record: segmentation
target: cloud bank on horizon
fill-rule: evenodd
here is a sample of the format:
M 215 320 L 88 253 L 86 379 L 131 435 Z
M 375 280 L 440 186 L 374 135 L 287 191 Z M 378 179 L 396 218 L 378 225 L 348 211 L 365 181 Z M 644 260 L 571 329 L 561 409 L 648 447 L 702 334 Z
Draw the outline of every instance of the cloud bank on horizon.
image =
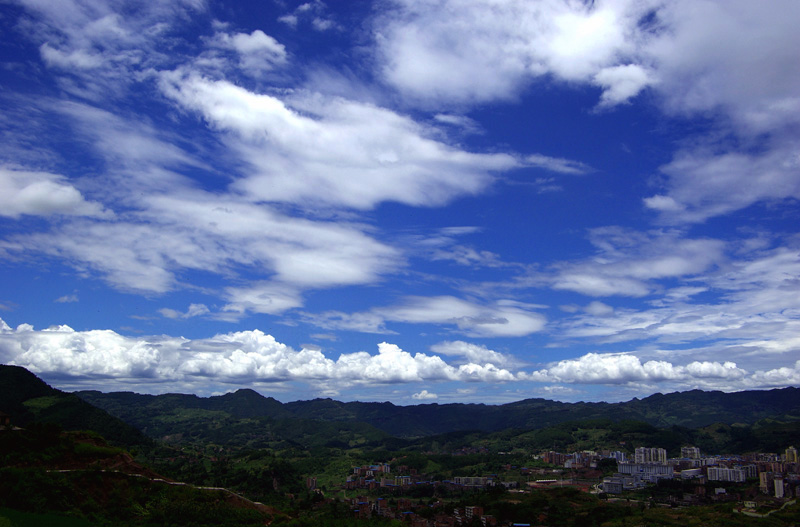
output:
M 315 2 L 242 2 L 232 6 L 213 1 L 13 0 L 0 16 L 0 132 L 0 362 L 25 366 L 59 387 L 211 394 L 248 386 L 285 400 L 323 396 L 413 404 L 432 400 L 502 402 L 537 396 L 574 400 L 618 400 L 652 393 L 696 388 L 734 390 L 800 385 L 800 70 L 796 66 L 800 5 L 790 0 L 762 4 L 740 0 L 448 0 L 433 3 L 397 0 L 346 6 Z

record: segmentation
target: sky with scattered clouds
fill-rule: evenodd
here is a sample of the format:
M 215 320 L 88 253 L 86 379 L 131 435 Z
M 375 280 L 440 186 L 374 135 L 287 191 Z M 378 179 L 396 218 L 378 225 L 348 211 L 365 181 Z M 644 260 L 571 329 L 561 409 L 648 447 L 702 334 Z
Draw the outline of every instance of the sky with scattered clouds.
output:
M 613 401 L 688 389 L 735 391 L 800 386 L 800 31 L 800 3 L 794 0 L 384 0 L 345 2 L 270 0 L 5 0 L 0 12 L 0 363 L 25 366 L 58 388 L 212 395 L 246 387 L 286 402 L 319 397 L 414 404 L 461 402 L 503 403 L 535 397 L 572 401 Z

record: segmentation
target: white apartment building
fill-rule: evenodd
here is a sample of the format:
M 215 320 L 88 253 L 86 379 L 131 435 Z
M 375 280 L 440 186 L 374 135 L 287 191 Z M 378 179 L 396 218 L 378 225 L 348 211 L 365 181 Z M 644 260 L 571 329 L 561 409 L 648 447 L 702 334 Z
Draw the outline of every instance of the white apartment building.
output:
M 747 478 L 747 472 L 741 468 L 710 467 L 707 468 L 707 477 L 709 481 L 741 482 L 745 482 Z
M 665 449 L 661 448 L 655 448 L 639 447 L 635 449 L 635 457 L 634 459 L 635 463 L 667 463 L 667 453 Z

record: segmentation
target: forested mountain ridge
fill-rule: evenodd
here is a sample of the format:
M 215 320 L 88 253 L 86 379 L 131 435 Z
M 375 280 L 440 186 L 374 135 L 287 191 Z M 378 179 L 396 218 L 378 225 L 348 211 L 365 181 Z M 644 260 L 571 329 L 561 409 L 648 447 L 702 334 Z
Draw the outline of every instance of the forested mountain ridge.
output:
M 508 429 L 536 430 L 566 422 L 599 419 L 643 421 L 657 427 L 676 426 L 698 428 L 716 424 L 753 424 L 761 420 L 800 421 L 800 389 L 794 387 L 770 390 L 729 393 L 696 390 L 651 396 L 619 403 L 591 402 L 566 403 L 541 399 L 529 399 L 501 405 L 451 403 L 400 406 L 387 402 L 341 402 L 329 398 L 283 403 L 247 388 L 219 396 L 205 397 L 183 394 L 146 395 L 127 392 L 82 391 L 70 394 L 54 389 L 24 368 L 0 365 L 0 410 L 12 415 L 14 422 L 21 425 L 32 420 L 57 423 L 66 429 L 92 429 L 113 441 L 137 442 L 144 439 L 139 431 L 158 439 L 175 434 L 229 437 L 238 434 L 238 441 L 259 437 L 274 441 L 289 441 L 303 447 L 339 441 L 345 443 L 382 441 L 391 438 L 417 438 L 462 431 L 492 432 Z
M 717 423 L 730 424 L 752 424 L 764 419 L 774 419 L 788 421 L 800 420 L 800 388 L 786 388 L 773 390 L 730 393 L 697 391 L 655 394 L 646 398 L 617 403 L 566 403 L 541 399 L 530 399 L 502 405 L 468 404 L 457 403 L 398 406 L 391 403 L 341 402 L 329 399 L 320 399 L 282 403 L 270 397 L 265 397 L 252 390 L 241 390 L 221 396 L 203 398 L 192 395 L 139 395 L 128 392 L 104 393 L 93 391 L 76 392 L 79 397 L 142 429 L 152 414 L 165 411 L 194 410 L 217 412 L 228 417 L 286 420 L 322 421 L 339 425 L 361 423 L 396 437 L 413 438 L 464 430 L 496 431 L 510 428 L 539 429 L 565 422 L 587 419 L 636 420 L 660 427 L 679 426 L 697 428 Z

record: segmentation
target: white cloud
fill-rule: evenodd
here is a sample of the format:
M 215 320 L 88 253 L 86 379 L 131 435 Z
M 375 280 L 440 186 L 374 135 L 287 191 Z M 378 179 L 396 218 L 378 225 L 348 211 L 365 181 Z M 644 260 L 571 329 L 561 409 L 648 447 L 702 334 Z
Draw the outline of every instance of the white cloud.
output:
M 702 276 L 689 276 L 685 284 L 665 290 L 645 308 L 616 307 L 610 312 L 604 309 L 572 309 L 574 315 L 553 325 L 557 334 L 566 339 L 580 338 L 603 344 L 639 341 L 644 343 L 636 355 L 660 360 L 678 357 L 690 358 L 699 357 L 721 364 L 731 361 L 750 371 L 781 367 L 792 354 L 800 353 L 800 339 L 796 336 L 800 330 L 800 288 L 796 277 L 800 275 L 800 252 L 794 245 L 771 248 L 745 243 L 742 249 L 720 261 L 718 271 Z M 663 349 L 650 349 L 655 344 L 662 345 Z
M 247 72 L 256 75 L 273 69 L 287 63 L 288 57 L 285 47 L 272 37 L 259 30 L 255 30 L 251 33 L 237 33 L 233 34 L 223 33 L 217 33 L 211 41 L 211 46 L 235 51 L 239 57 L 239 66 Z M 201 61 L 214 61 L 217 57 L 215 56 L 201 57 Z
M 687 0 L 665 3 L 658 14 L 662 25 L 670 30 L 661 32 L 649 45 L 648 51 L 658 65 L 659 89 L 666 111 L 683 115 L 718 115 L 723 130 L 734 137 L 731 141 L 719 143 L 711 140 L 708 146 L 681 149 L 662 170 L 668 177 L 665 193 L 648 198 L 645 205 L 661 212 L 662 220 L 668 222 L 697 222 L 743 208 L 760 201 L 800 197 L 800 155 L 796 147 L 798 140 L 797 127 L 800 122 L 800 75 L 793 50 L 800 46 L 800 36 L 795 29 L 800 16 L 800 5 L 790 0 L 775 1 L 768 10 L 746 0 L 720 2 Z
M 292 14 L 288 14 L 282 16 L 278 18 L 279 21 L 289 26 L 294 29 L 296 28 L 299 20 L 298 16 Z
M 233 48 L 243 55 L 247 55 L 257 53 L 262 53 L 268 55 L 276 61 L 281 62 L 286 60 L 286 51 L 284 46 L 260 30 L 255 30 L 250 34 L 238 33 L 230 36 L 230 42 Z
M 186 312 L 182 312 L 169 308 L 162 308 L 158 310 L 164 317 L 174 319 L 180 319 L 178 318 L 186 319 L 209 314 L 210 312 L 209 308 L 203 304 L 190 304 Z
M 171 61 L 163 46 L 167 31 L 176 20 L 186 19 L 205 9 L 205 1 L 153 2 L 121 5 L 105 1 L 64 0 L 57 2 L 44 2 L 37 0 L 19 0 L 30 16 L 26 21 L 26 30 L 39 42 L 42 60 L 48 67 L 68 71 L 69 75 L 58 78 L 61 88 L 67 92 L 89 100 L 104 100 L 127 96 L 130 85 L 141 79 L 143 71 Z M 121 8 L 126 11 L 124 16 L 119 12 Z
M 434 393 L 431 393 L 426 390 L 422 390 L 421 392 L 415 393 L 412 396 L 413 399 L 422 401 L 423 400 L 433 400 L 438 399 L 438 395 Z
M 625 0 L 600 0 L 596 2 L 455 0 L 433 3 L 395 0 L 394 9 L 377 19 L 375 31 L 384 78 L 397 88 L 415 97 L 440 101 L 483 101 L 514 96 L 518 90 L 548 74 L 566 81 L 592 83 L 602 87 L 601 106 L 622 103 L 653 83 L 669 109 L 676 111 L 703 112 L 720 108 L 732 112 L 742 123 L 765 130 L 794 117 L 781 114 L 800 103 L 796 94 L 799 81 L 793 50 L 800 46 L 800 39 L 794 29 L 800 14 L 797 4 L 791 0 L 780 0 L 768 10 L 749 1 L 675 0 L 669 2 Z
M 555 158 L 546 156 L 539 154 L 527 155 L 524 162 L 528 166 L 545 169 L 550 171 L 564 174 L 577 175 L 589 173 L 592 169 L 588 166 L 582 163 L 576 161 L 560 158 Z
M 774 139 L 768 143 L 767 149 L 757 153 L 729 151 L 721 153 L 711 148 L 686 149 L 677 153 L 671 162 L 661 167 L 661 171 L 669 177 L 667 195 L 660 194 L 643 199 L 645 206 L 661 213 L 663 222 L 698 222 L 744 208 L 758 202 L 791 198 L 800 199 L 800 151 L 795 138 L 781 141 Z
M 684 366 L 677 366 L 669 362 L 652 360 L 642 363 L 638 357 L 630 354 L 611 353 L 607 354 L 589 353 L 579 358 L 560 361 L 537 373 L 556 382 L 598 384 L 620 384 L 638 382 L 656 382 L 669 381 L 696 382 L 704 378 L 721 379 L 728 381 L 741 379 L 748 373 L 731 362 L 692 362 Z
M 69 52 L 64 52 L 54 48 L 46 43 L 40 47 L 41 55 L 44 61 L 48 66 L 61 68 L 67 70 L 75 68 L 85 70 L 97 68 L 103 65 L 104 61 L 102 55 L 95 53 L 91 53 L 81 49 L 73 50 Z
M 548 1 L 542 2 L 515 1 L 459 0 L 431 3 L 394 1 L 396 8 L 378 19 L 375 30 L 382 75 L 386 81 L 411 97 L 421 101 L 441 103 L 477 102 L 514 97 L 526 84 L 549 74 L 560 80 L 591 82 L 603 69 L 626 65 L 625 58 L 636 58 L 642 38 L 637 25 L 653 2 L 618 1 L 593 3 Z M 600 84 L 613 93 L 606 98 L 610 102 L 620 102 L 638 93 L 631 86 L 631 75 L 627 74 L 627 87 L 622 87 L 621 81 L 602 78 Z M 639 90 L 645 84 L 639 81 Z
M 434 133 L 409 118 L 373 105 L 313 93 L 297 92 L 282 99 L 271 95 L 254 93 L 225 81 L 213 81 L 196 75 L 173 72 L 162 76 L 162 88 L 166 94 L 187 108 L 201 113 L 214 128 L 225 133 L 229 144 L 250 166 L 249 174 L 232 186 L 255 201 L 288 202 L 306 207 L 324 205 L 369 209 L 384 201 L 393 201 L 416 206 L 441 205 L 459 196 L 477 193 L 492 181 L 491 173 L 516 167 L 518 163 L 512 156 L 504 154 L 476 154 L 459 150 L 429 138 Z
M 465 364 L 456 367 L 448 364 L 439 357 L 420 353 L 412 354 L 386 342 L 378 344 L 378 353 L 374 355 L 364 352 L 344 353 L 335 360 L 327 358 L 318 348 L 295 350 L 258 330 L 222 334 L 206 339 L 189 340 L 181 338 L 161 337 L 130 338 L 107 330 L 78 332 L 64 325 L 39 331 L 28 325 L 21 325 L 14 331 L 3 322 L 0 326 L 0 361 L 28 368 L 37 373 L 92 380 L 104 383 L 111 389 L 123 389 L 131 384 L 148 385 L 151 390 L 162 391 L 174 383 L 180 383 L 199 393 L 212 391 L 208 381 L 219 384 L 292 381 L 348 385 L 352 383 L 399 383 L 446 380 L 488 382 L 515 380 L 513 373 L 489 365 Z
M 127 212 L 125 221 L 94 223 L 73 221 L 62 225 L 50 233 L 34 233 L 6 244 L 12 250 L 36 251 L 59 256 L 79 269 L 88 268 L 101 273 L 107 281 L 119 289 L 163 293 L 180 287 L 180 273 L 189 270 L 201 270 L 231 276 L 234 268 L 251 270 L 251 285 L 227 285 L 222 295 L 228 302 L 225 310 L 232 313 L 258 312 L 277 313 L 302 304 L 302 290 L 375 282 L 404 263 L 402 256 L 394 249 L 374 239 L 357 224 L 308 220 L 284 215 L 265 205 L 254 205 L 236 199 L 178 188 L 175 193 L 149 197 L 143 205 L 146 209 Z
M 681 0 L 663 3 L 658 12 L 658 21 L 662 28 L 648 44 L 647 51 L 657 65 L 661 82 L 659 89 L 668 107 L 674 111 L 691 113 L 721 110 L 734 118 L 738 124 L 754 131 L 770 131 L 789 121 L 797 122 L 797 113 L 785 112 L 798 102 L 797 89 L 800 84 L 800 74 L 794 66 L 796 57 L 792 50 L 800 46 L 800 38 L 794 27 L 800 16 L 800 6 L 791 0 L 778 0 L 767 9 L 746 0 L 716 1 Z
M 121 379 L 140 378 L 146 379 L 160 376 L 162 372 L 159 366 L 165 355 L 158 345 L 140 340 L 126 338 L 112 331 L 97 330 L 77 332 L 65 325 L 36 332 L 31 326 L 21 325 L 15 330 L 5 330 L 0 336 L 0 353 L 5 364 L 11 363 L 29 368 L 37 372 L 52 372 L 64 375 L 107 377 L 117 377 Z
M 266 282 L 260 283 L 256 282 L 243 287 L 230 287 L 226 289 L 226 296 L 229 302 L 224 306 L 223 311 L 227 312 L 243 314 L 247 312 L 273 314 L 279 314 L 289 309 L 303 306 L 302 298 L 299 292 L 294 288 L 279 284 Z
M 463 357 L 461 361 L 474 364 L 479 364 L 509 367 L 518 365 L 518 360 L 513 356 L 500 353 L 490 349 L 483 345 L 474 344 L 461 341 L 445 341 L 431 346 L 431 351 L 439 354 L 459 357 Z
M 72 130 L 77 140 L 84 140 L 92 146 L 92 152 L 106 163 L 105 175 L 111 184 L 103 186 L 106 200 L 121 202 L 125 208 L 140 205 L 137 198 L 145 198 L 151 194 L 171 191 L 175 192 L 194 187 L 196 183 L 178 171 L 186 168 L 206 170 L 210 168 L 178 146 L 181 138 L 164 128 L 160 128 L 147 118 L 128 116 L 85 103 L 71 101 L 45 102 L 39 110 L 68 118 Z
M 766 371 L 759 371 L 754 374 L 751 382 L 754 386 L 763 387 L 772 387 L 797 386 L 800 382 L 800 361 L 797 361 L 793 367 L 783 367 Z
M 366 385 L 442 381 L 478 382 L 519 382 L 580 384 L 637 385 L 644 382 L 669 388 L 688 387 L 730 390 L 796 385 L 800 370 L 800 360 L 792 366 L 747 371 L 732 361 L 692 361 L 682 365 L 663 360 L 642 360 L 631 353 L 590 353 L 578 358 L 559 361 L 541 370 L 515 373 L 492 365 L 471 362 L 457 366 L 449 364 L 437 355 L 412 354 L 393 344 L 380 343 L 377 355 L 364 352 L 344 353 L 335 359 L 327 358 L 317 347 L 295 350 L 258 330 L 234 332 L 196 340 L 167 337 L 127 337 L 108 330 L 76 331 L 64 325 L 38 331 L 25 323 L 13 329 L 0 319 L 0 361 L 25 367 L 48 378 L 69 379 L 72 386 L 108 390 L 136 389 L 159 393 L 181 387 L 195 393 L 206 394 L 218 391 L 225 385 L 300 382 L 330 391 L 354 383 Z M 485 360 L 493 352 L 461 346 L 465 356 Z M 457 343 L 448 343 L 451 350 Z
M 608 316 L 614 313 L 614 308 L 608 305 L 598 301 L 593 301 L 585 307 L 585 311 L 591 315 L 596 316 Z
M 499 267 L 504 265 L 500 260 L 497 254 L 488 251 L 475 249 L 475 248 L 462 245 L 454 245 L 447 247 L 436 248 L 429 257 L 433 260 L 446 260 L 453 261 L 463 266 L 478 267 Z
M 54 301 L 54 302 L 59 303 L 74 303 L 79 302 L 79 298 L 78 298 L 77 294 L 73 294 L 69 295 L 65 295 L 60 297 L 55 300 Z
M 15 218 L 25 215 L 49 216 L 55 215 L 109 217 L 113 215 L 110 211 L 106 210 L 100 202 L 87 201 L 79 190 L 69 183 L 68 179 L 60 175 L 44 172 L 35 172 L 0 166 L 0 216 Z
M 457 327 L 453 331 L 472 337 L 507 337 L 528 335 L 542 330 L 546 323 L 546 318 L 536 311 L 543 306 L 526 304 L 508 300 L 500 300 L 493 303 L 482 304 L 461 299 L 453 296 L 421 297 L 410 296 L 404 298 L 402 302 L 395 305 L 374 308 L 367 312 L 354 313 L 350 314 L 337 311 L 331 311 L 318 314 L 305 314 L 305 320 L 322 328 L 350 330 L 372 333 L 395 333 L 386 327 L 387 322 L 415 324 L 436 324 Z
M 595 256 L 585 261 L 560 263 L 554 266 L 555 270 L 552 276 L 538 278 L 546 281 L 555 289 L 574 291 L 591 296 L 615 296 L 643 297 L 653 292 L 656 287 L 653 282 L 664 279 L 685 278 L 705 272 L 715 265 L 724 261 L 724 243 L 718 240 L 684 238 L 680 232 L 660 231 L 641 233 L 615 227 L 593 229 L 590 233 L 590 240 L 597 249 Z
M 489 305 L 481 305 L 450 296 L 441 296 L 437 297 L 407 297 L 402 304 L 383 308 L 377 308 L 372 311 L 382 316 L 386 320 L 407 323 L 435 323 L 456 325 L 460 331 L 469 336 L 483 337 L 494 336 L 522 336 L 540 331 L 545 326 L 546 318 L 535 310 L 540 306 L 528 306 L 511 301 L 499 301 Z
M 464 133 L 477 134 L 482 133 L 480 125 L 474 120 L 466 116 L 462 115 L 439 113 L 434 116 L 434 120 L 438 123 L 440 123 L 461 129 Z
M 602 0 L 592 1 L 452 0 L 430 3 L 407 0 L 394 0 L 393 9 L 376 19 L 375 32 L 379 70 L 385 81 L 413 101 L 426 107 L 475 104 L 500 99 L 513 99 L 531 87 L 553 79 L 568 85 L 589 84 L 603 89 L 597 107 L 603 110 L 629 101 L 647 88 L 654 96 L 651 100 L 667 114 L 712 119 L 715 135 L 695 138 L 694 143 L 712 143 L 703 148 L 682 148 L 662 170 L 668 179 L 664 190 L 644 200 L 646 207 L 658 211 L 663 223 L 698 222 L 764 201 L 800 197 L 800 154 L 797 149 L 800 114 L 800 71 L 796 66 L 800 37 L 796 29 L 800 16 L 800 4 L 792 0 L 779 0 L 767 8 L 748 0 Z
M 652 74 L 642 67 L 635 64 L 627 64 L 618 66 L 608 67 L 601 70 L 593 77 L 594 83 L 604 88 L 599 105 L 601 107 L 614 106 L 628 101 L 649 85 L 653 83 Z
M 278 20 L 295 30 L 300 23 L 309 23 L 314 30 L 321 32 L 339 28 L 339 25 L 328 15 L 326 4 L 320 0 L 311 0 L 313 1 L 303 3 L 290 13 L 280 16 Z

